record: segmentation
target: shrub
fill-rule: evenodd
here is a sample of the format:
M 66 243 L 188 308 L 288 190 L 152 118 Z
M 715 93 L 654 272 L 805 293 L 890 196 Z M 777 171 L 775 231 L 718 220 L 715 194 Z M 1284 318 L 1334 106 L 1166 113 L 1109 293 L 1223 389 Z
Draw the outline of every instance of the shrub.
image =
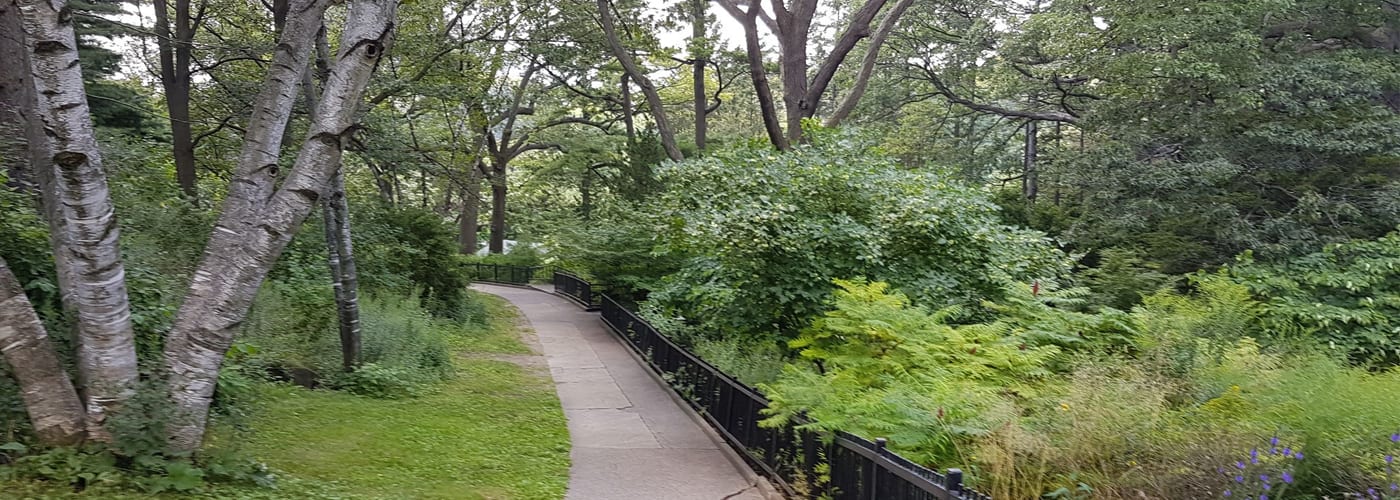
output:
M 1249 252 L 1242 255 L 1228 269 L 1229 277 L 1245 285 L 1265 303 L 1264 327 L 1272 339 L 1288 341 L 1315 341 L 1355 362 L 1389 365 L 1400 364 L 1400 280 L 1400 233 L 1392 233 L 1376 240 L 1360 240 L 1327 246 L 1321 251 L 1274 264 L 1255 262 Z
M 406 295 L 416 291 L 424 308 L 437 317 L 460 319 L 466 303 L 465 289 L 469 281 L 460 259 L 456 239 L 456 230 L 431 211 L 406 207 L 383 207 L 371 204 L 364 210 L 352 214 L 355 234 L 355 248 L 361 283 L 367 289 L 393 291 Z
M 1008 283 L 1058 275 L 1067 270 L 1068 260 L 1039 233 L 1000 224 L 995 207 L 979 190 L 958 184 L 935 172 L 902 169 L 892 160 L 846 136 L 822 136 L 782 154 L 765 147 L 736 148 L 662 167 L 661 178 L 668 188 L 655 209 L 664 225 L 658 250 L 685 259 L 681 270 L 665 278 L 650 298 L 669 309 L 668 313 L 708 326 L 710 332 L 752 336 L 775 333 L 789 339 L 822 310 L 835 279 L 862 276 L 888 283 L 933 308 L 956 304 L 973 305 L 987 298 L 998 298 Z

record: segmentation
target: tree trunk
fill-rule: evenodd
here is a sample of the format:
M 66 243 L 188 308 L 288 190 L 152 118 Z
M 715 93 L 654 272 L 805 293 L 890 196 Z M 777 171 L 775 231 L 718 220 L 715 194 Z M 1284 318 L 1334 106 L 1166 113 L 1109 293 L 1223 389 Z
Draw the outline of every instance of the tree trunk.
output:
M 867 47 L 855 84 L 848 94 L 838 106 L 837 110 L 823 123 L 827 127 L 834 127 L 838 125 L 852 112 L 867 89 L 869 81 L 874 72 L 880 49 L 899 19 L 913 2 L 913 0 L 899 0 L 886 15 L 873 35 Z
M 478 238 L 478 227 L 481 202 L 480 183 L 481 177 L 479 164 L 469 170 L 465 191 L 462 196 L 462 206 L 459 224 L 459 252 L 466 255 L 474 255 L 479 245 Z
M 757 96 L 763 121 L 770 143 L 779 150 L 787 150 L 789 145 L 778 120 L 777 112 L 772 92 L 768 82 L 757 28 L 757 16 L 760 10 L 759 2 L 753 2 L 741 20 L 744 26 L 747 57 L 751 79 Z
M 49 223 L 55 260 L 66 305 L 75 319 L 79 381 L 86 409 L 89 439 L 108 439 L 102 427 L 106 416 L 132 395 L 138 373 L 135 343 L 119 245 L 119 231 L 94 134 L 82 78 L 76 41 L 66 2 L 62 0 L 18 0 L 26 42 L 34 108 L 29 116 L 28 139 L 33 166 L 43 194 L 44 212 Z
M 1038 146 L 1038 125 L 1036 121 L 1029 121 L 1026 126 L 1025 133 L 1025 151 L 1023 161 L 1023 195 L 1028 202 L 1034 203 L 1038 194 L 1038 173 L 1037 168 Z
M 706 146 L 707 120 L 706 114 L 708 99 L 705 89 L 706 80 L 705 75 L 705 69 L 709 55 L 709 44 L 706 39 L 705 26 L 706 9 L 709 0 L 691 0 L 692 20 L 691 49 L 694 110 L 695 118 L 695 143 L 697 151 L 703 151 Z
M 498 158 L 494 161 L 491 178 L 492 192 L 492 210 L 490 223 L 489 254 L 504 254 L 504 235 L 506 228 L 506 208 L 507 190 L 506 179 L 508 166 L 506 161 Z
M 612 16 L 610 0 L 597 0 L 600 20 L 607 41 L 614 55 L 632 80 L 636 82 L 643 92 L 658 130 L 658 134 L 668 157 L 676 162 L 684 159 L 683 155 L 676 143 L 674 131 L 669 122 L 663 103 L 655 86 L 637 65 L 621 42 L 616 31 L 615 23 Z
M 0 71 L 0 159 L 7 175 L 6 186 L 17 191 L 36 193 L 25 136 L 27 127 L 25 107 L 31 99 L 32 87 L 26 81 L 27 71 Z M 18 66 L 25 58 L 24 32 L 21 25 L 17 7 L 9 1 L 0 1 L 0 60 Z
M 342 169 L 334 174 L 323 204 L 329 260 L 337 306 L 339 332 L 341 344 L 343 369 L 348 373 L 359 367 L 361 357 L 361 329 L 358 305 L 358 285 L 357 270 L 354 257 L 348 206 Z
M 350 373 L 360 364 L 361 341 L 357 288 L 357 272 L 354 260 L 348 209 L 343 176 L 343 165 L 338 165 L 323 199 L 323 227 L 328 253 L 328 261 L 335 300 L 337 305 L 338 327 L 341 343 L 343 371 Z M 314 116 L 320 105 L 315 97 L 317 89 L 309 72 L 303 74 L 303 91 L 309 112 Z M 316 65 L 323 81 L 328 75 L 328 53 L 319 48 L 327 43 L 324 24 L 318 31 L 317 38 L 318 54 Z
M 816 0 L 794 0 L 794 9 L 790 12 L 782 7 L 782 0 L 774 0 L 775 14 L 779 29 L 775 35 L 779 44 L 780 58 L 779 62 L 786 122 L 786 137 L 789 144 L 796 144 L 802 141 L 802 119 L 807 116 L 806 111 L 815 107 L 812 103 L 805 102 L 808 89 L 808 39 Z M 802 7 L 807 4 L 811 4 L 810 10 Z
M 870 24 L 886 4 L 888 0 L 866 0 L 866 3 L 853 13 L 846 28 L 838 38 L 832 48 L 811 78 L 810 83 L 805 89 L 805 94 L 799 102 L 801 118 L 809 118 L 814 117 L 827 88 L 845 59 L 861 39 L 870 36 Z M 803 45 L 798 49 L 805 54 L 806 36 L 802 37 Z M 808 15 L 805 29 L 810 26 L 810 15 Z M 899 20 L 897 15 L 891 15 L 892 22 Z
M 10 373 L 18 383 L 25 409 L 40 443 L 51 446 L 77 445 L 83 441 L 85 431 L 83 406 L 51 343 L 47 339 L 44 327 L 4 259 L 0 257 L 0 352 L 10 367 Z
M 189 8 L 190 0 L 175 0 L 175 18 L 173 23 L 169 16 L 167 0 L 155 0 L 154 11 L 160 69 L 160 80 L 164 92 L 172 135 L 172 151 L 175 164 L 178 184 L 186 196 L 193 200 L 197 198 L 195 158 L 190 116 L 190 98 L 191 78 L 190 65 L 193 35 Z
M 582 220 L 587 221 L 591 218 L 592 206 L 592 178 L 594 174 L 593 167 L 589 166 L 584 169 L 582 178 L 580 184 L 580 190 L 581 198 L 580 213 Z
M 625 127 L 628 148 L 636 143 L 636 133 L 634 108 L 631 96 L 631 91 L 628 74 L 624 72 L 620 78 L 620 90 L 622 105 L 622 115 Z
M 210 403 L 222 360 L 266 275 L 322 194 L 341 161 L 345 141 L 353 129 L 357 107 L 378 60 L 391 43 L 397 2 L 393 0 L 353 0 L 336 57 L 310 128 L 290 173 L 275 191 L 272 184 L 282 135 L 312 43 L 328 0 L 295 0 L 290 8 L 287 22 L 245 135 L 245 147 L 219 219 L 166 342 L 165 359 L 176 417 L 167 427 L 172 451 L 194 451 L 201 445 Z

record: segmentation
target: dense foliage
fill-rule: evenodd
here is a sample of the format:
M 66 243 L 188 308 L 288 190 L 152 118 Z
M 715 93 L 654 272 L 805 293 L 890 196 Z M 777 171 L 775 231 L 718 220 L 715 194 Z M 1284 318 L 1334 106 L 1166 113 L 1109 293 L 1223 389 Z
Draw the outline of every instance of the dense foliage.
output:
M 663 167 L 661 178 L 668 188 L 653 208 L 662 225 L 663 251 L 688 257 L 680 269 L 651 293 L 651 299 L 668 311 L 704 328 L 729 335 L 794 334 L 807 319 L 819 312 L 831 289 L 832 278 L 857 277 L 888 281 L 928 304 L 974 304 L 985 298 L 998 297 L 1007 283 L 1057 276 L 1067 268 L 1067 260 L 1038 233 L 1006 226 L 998 220 L 994 206 L 983 195 L 934 172 L 904 170 L 850 136 L 834 134 L 780 155 L 764 148 L 735 148 L 701 159 Z

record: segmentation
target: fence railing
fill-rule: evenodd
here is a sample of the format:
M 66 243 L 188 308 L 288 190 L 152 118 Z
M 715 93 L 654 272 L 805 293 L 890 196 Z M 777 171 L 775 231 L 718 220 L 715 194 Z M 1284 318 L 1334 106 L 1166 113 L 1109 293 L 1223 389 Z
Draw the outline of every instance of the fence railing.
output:
M 479 281 L 523 285 L 527 285 L 531 283 L 540 267 L 531 267 L 481 263 L 468 263 L 466 268 L 469 276 L 473 281 Z
M 729 376 L 672 341 L 636 314 L 608 296 L 602 294 L 600 307 L 603 320 L 659 374 L 753 466 L 771 478 L 790 496 L 805 498 L 829 497 L 838 500 L 991 500 L 988 496 L 963 488 L 961 471 L 949 468 L 944 474 L 928 469 L 885 449 L 883 438 L 873 442 L 844 432 L 825 439 L 815 432 L 788 426 L 778 428 L 759 426 L 769 401 L 752 388 Z
M 597 310 L 601 304 L 601 293 L 596 293 L 593 284 L 571 273 L 556 269 L 553 273 L 553 283 L 556 293 L 561 294 L 581 305 L 587 310 Z

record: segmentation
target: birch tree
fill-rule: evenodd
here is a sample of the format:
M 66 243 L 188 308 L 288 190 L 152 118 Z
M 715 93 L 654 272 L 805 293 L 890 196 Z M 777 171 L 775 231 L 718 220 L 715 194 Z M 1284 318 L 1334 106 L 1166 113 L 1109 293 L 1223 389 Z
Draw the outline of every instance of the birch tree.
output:
M 178 413 L 168 430 L 173 451 L 192 451 L 200 445 L 221 362 L 270 268 L 322 195 L 340 163 L 344 147 L 356 123 L 356 113 L 371 74 L 392 41 L 397 2 L 393 0 L 357 0 L 352 3 L 335 59 L 313 116 L 313 122 L 289 174 L 280 185 L 274 185 L 282 131 L 286 124 L 325 8 L 329 2 L 322 0 L 301 0 L 290 3 L 287 22 L 263 88 L 256 100 L 236 174 L 216 227 L 164 348 L 171 399 Z
M 108 415 L 133 394 L 138 374 L 135 341 L 119 246 L 119 231 L 91 121 L 72 21 L 65 1 L 16 0 L 25 37 L 29 90 L 27 139 L 32 166 L 42 194 L 42 211 L 49 225 L 57 272 L 65 309 L 74 318 L 79 386 L 85 408 L 88 437 L 101 440 L 109 438 L 102 425 Z
M 81 443 L 85 437 L 84 409 L 76 391 L 61 364 L 54 348 L 47 338 L 47 332 L 5 261 L 0 257 L 0 351 L 19 385 L 22 399 L 31 423 L 40 442 L 47 445 L 71 445 Z

